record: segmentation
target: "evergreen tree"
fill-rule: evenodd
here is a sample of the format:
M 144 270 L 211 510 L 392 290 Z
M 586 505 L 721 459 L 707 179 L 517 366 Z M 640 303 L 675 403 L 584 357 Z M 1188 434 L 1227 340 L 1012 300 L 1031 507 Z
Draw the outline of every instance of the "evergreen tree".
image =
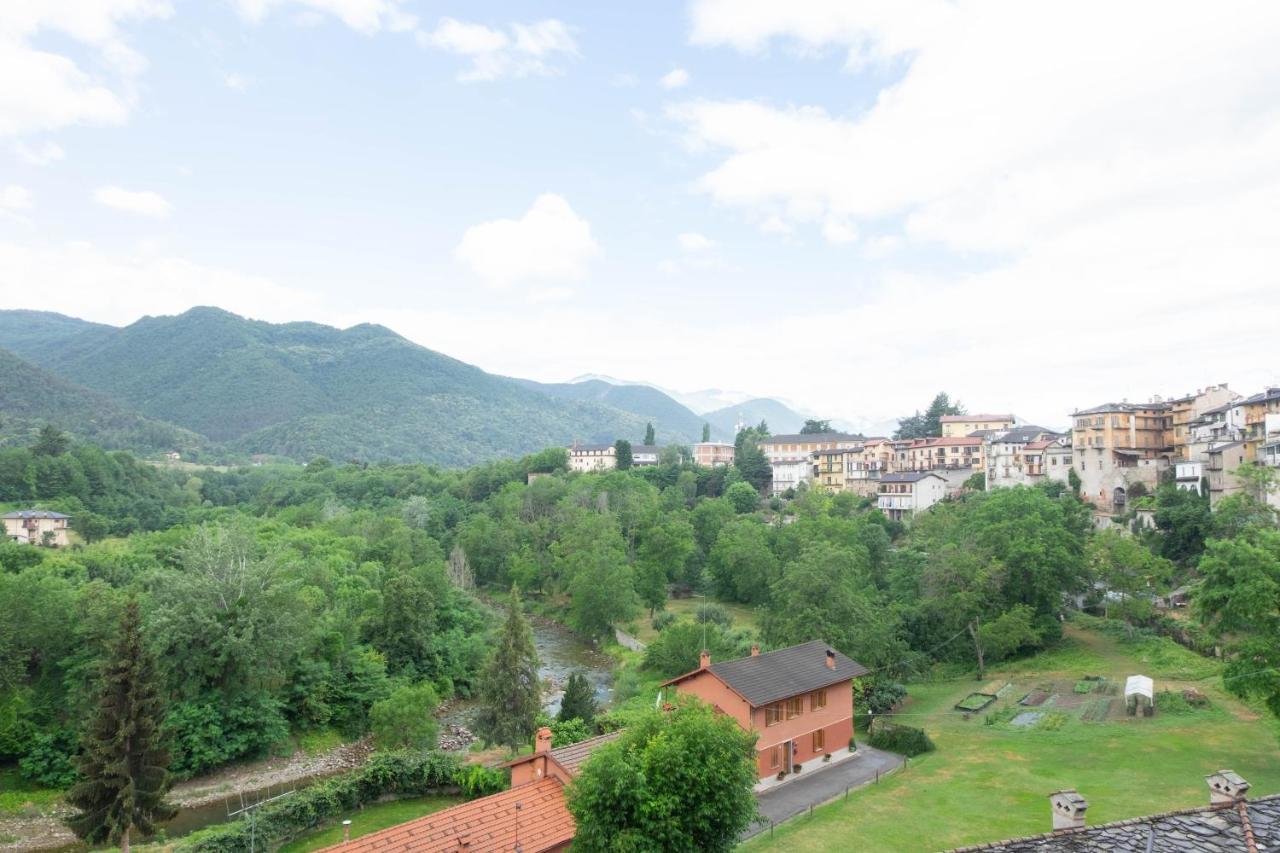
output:
M 652 446 L 656 443 L 655 430 L 653 424 L 650 422 L 647 424 L 643 443 L 647 446 Z
M 107 658 L 98 708 L 85 731 L 80 769 L 84 779 L 71 790 L 66 799 L 80 811 L 68 823 L 77 836 L 92 843 L 108 842 L 119 845 L 125 853 L 130 849 L 130 833 L 135 828 L 144 834 L 153 834 L 156 824 L 171 818 L 177 811 L 163 799 L 170 786 L 169 755 L 159 731 L 164 716 L 153 659 L 142 646 L 140 609 L 135 599 L 126 606 L 115 646 Z
M 584 673 L 580 671 L 575 671 L 569 677 L 561 703 L 561 707 L 557 719 L 563 721 L 577 719 L 589 724 L 593 721 L 597 708 L 592 687 Z
M 59 456 L 68 451 L 70 447 L 70 441 L 66 434 L 52 424 L 46 424 L 40 431 L 36 442 L 31 446 L 31 452 L 36 455 L 45 456 Z
M 480 687 L 481 709 L 476 721 L 477 731 L 486 741 L 507 745 L 513 750 L 528 740 L 535 728 L 537 716 L 541 708 L 538 675 L 538 660 L 532 634 L 524 617 L 518 587 L 512 586 L 507 619 L 498 639 L 498 644 L 482 675 Z
M 711 438 L 711 429 L 709 423 L 704 422 L 702 429 L 702 433 L 701 442 L 710 442 Z
M 807 419 L 801 429 L 799 434 L 824 434 L 832 431 L 830 420 Z
M 617 470 L 626 470 L 632 467 L 633 457 L 631 443 L 624 439 L 618 439 L 615 443 L 616 464 Z

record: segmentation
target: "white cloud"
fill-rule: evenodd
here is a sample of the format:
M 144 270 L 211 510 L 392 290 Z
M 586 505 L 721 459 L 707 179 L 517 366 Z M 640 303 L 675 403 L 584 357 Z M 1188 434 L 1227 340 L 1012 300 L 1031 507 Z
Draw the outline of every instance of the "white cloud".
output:
M 16 141 L 13 146 L 13 150 L 16 156 L 28 165 L 45 166 L 64 158 L 65 152 L 59 145 L 51 141 L 47 141 L 43 143 L 29 145 L 21 141 Z
M 279 322 L 304 317 L 326 318 L 313 295 L 280 285 L 267 277 L 210 267 L 177 257 L 149 251 L 107 253 L 88 243 L 36 246 L 0 242 L 0 304 L 9 307 L 39 308 L 42 303 L 47 307 L 47 293 L 58 292 L 73 315 L 111 324 L 129 324 L 144 315 L 177 314 L 195 305 L 215 305 L 247 316 Z
M 561 72 L 556 60 L 578 57 L 578 49 L 569 27 L 554 18 L 530 24 L 513 23 L 505 30 L 445 17 L 440 21 L 434 31 L 417 33 L 417 39 L 422 46 L 442 50 L 468 58 L 471 64 L 457 75 L 460 81 L 491 81 L 506 77 L 549 76 Z
M 163 218 L 168 216 L 172 208 L 169 202 L 160 195 L 152 191 L 132 191 L 113 186 L 104 186 L 94 191 L 93 197 L 97 203 L 121 211 L 140 215 Z
M 568 301 L 575 294 L 571 288 L 563 286 L 532 288 L 527 295 L 527 301 L 537 304 Z
M 226 86 L 236 92 L 244 92 L 248 90 L 249 83 L 248 79 L 240 73 L 228 73 L 223 76 L 223 81 Z
M 681 88 L 687 85 L 690 81 L 690 75 L 684 68 L 676 68 L 663 75 L 659 80 L 659 84 L 662 88 L 670 90 Z
M 8 85 L 0 85 L 0 136 L 15 136 L 78 124 L 118 124 L 124 122 L 135 99 L 133 82 L 146 67 L 145 59 L 128 47 L 117 27 L 122 21 L 164 17 L 172 13 L 170 5 L 162 0 L 95 0 L 91 2 L 47 2 L 43 0 L 8 0 L 0 14 L 0 81 L 9 81 Z M 100 66 L 91 73 L 63 53 L 33 46 L 34 38 L 49 34 L 67 38 L 90 50 Z
M 823 224 L 822 232 L 825 239 L 831 244 L 842 244 L 854 242 L 858 237 L 858 231 L 856 226 L 847 220 L 835 217 L 829 217 Z
M 707 250 L 715 246 L 715 242 L 700 233 L 692 232 L 686 232 L 678 235 L 677 240 L 682 249 L 690 252 Z
M 764 234 L 789 236 L 794 232 L 794 228 L 777 215 L 770 215 L 758 224 L 758 229 Z
M 0 188 L 0 210 L 9 211 L 25 210 L 31 207 L 31 192 L 25 188 L 15 185 L 8 185 Z
M 592 238 L 589 223 L 577 215 L 561 195 L 546 193 L 537 198 L 529 210 L 518 220 L 500 219 L 468 228 L 455 250 L 455 257 L 478 276 L 500 288 L 525 279 L 575 279 L 583 277 L 589 260 L 599 253 L 599 248 Z
M 404 10 L 402 0 L 234 0 L 241 15 L 252 22 L 258 22 L 277 9 L 291 9 L 299 13 L 298 20 L 303 23 L 317 23 L 325 16 L 336 17 L 350 28 L 366 35 L 372 35 L 381 31 L 402 32 L 413 30 L 417 22 L 415 17 Z

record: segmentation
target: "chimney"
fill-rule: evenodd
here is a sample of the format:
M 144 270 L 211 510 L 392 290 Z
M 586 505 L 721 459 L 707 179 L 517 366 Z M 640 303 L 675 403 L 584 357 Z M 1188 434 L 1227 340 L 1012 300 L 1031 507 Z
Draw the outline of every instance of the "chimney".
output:
M 535 747 L 535 753 L 545 753 L 550 751 L 552 740 L 552 730 L 548 727 L 544 726 L 539 729 L 536 734 Z
M 1053 827 L 1053 831 L 1082 828 L 1085 826 L 1085 816 L 1088 805 L 1087 801 L 1073 789 L 1069 789 L 1050 794 Z
M 751 656 L 755 657 L 760 655 L 760 648 L 758 644 L 752 644 L 750 652 Z
M 1210 806 L 1222 806 L 1231 805 L 1245 799 L 1246 793 L 1252 785 L 1233 771 L 1225 769 L 1204 777 L 1210 789 Z
M 830 649 L 826 649 L 825 663 L 828 669 L 835 669 L 835 652 Z
M 711 662 L 709 651 L 707 649 L 703 649 L 700 654 L 699 669 L 704 669 L 708 668 Z

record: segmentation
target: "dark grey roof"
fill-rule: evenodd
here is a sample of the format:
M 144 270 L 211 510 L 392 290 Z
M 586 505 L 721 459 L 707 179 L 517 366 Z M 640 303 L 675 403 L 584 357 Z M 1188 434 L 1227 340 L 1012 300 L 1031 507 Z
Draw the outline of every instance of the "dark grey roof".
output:
M 1280 387 L 1272 387 L 1244 399 L 1234 401 L 1230 406 L 1237 406 L 1241 404 L 1249 404 L 1261 402 L 1272 399 L 1280 398 Z
M 1168 403 L 1163 402 L 1135 403 L 1108 403 L 1073 412 L 1073 416 L 1110 413 L 1111 412 L 1129 412 L 1154 409 L 1159 410 L 1168 408 Z
M 1036 439 L 1038 435 L 1045 434 L 1056 438 L 1059 434 L 1051 430 L 1035 425 L 1025 425 L 1012 428 L 1004 432 L 1005 433 L 994 440 L 998 442 L 1015 443 L 1027 443 Z
M 860 434 L 849 434 L 838 432 L 829 432 L 827 433 L 795 434 L 787 434 L 775 435 L 760 441 L 761 444 L 818 442 L 843 441 L 861 441 L 866 439 Z
M 710 665 L 710 671 L 754 706 L 759 707 L 870 673 L 868 669 L 833 649 L 824 641 L 816 640 L 810 642 L 762 654 Z M 827 668 L 826 659 L 829 649 L 835 656 L 835 668 Z
M 615 445 L 611 444 L 580 444 L 567 448 L 572 452 L 583 452 L 602 451 L 615 449 Z
M 945 479 L 934 473 L 927 471 L 921 471 L 917 472 L 905 472 L 884 474 L 881 478 L 881 482 L 917 482 L 927 477 L 933 476 L 941 479 Z
M 43 519 L 69 519 L 70 516 L 51 511 L 43 510 L 22 510 L 6 513 L 2 518 L 11 519 L 26 519 L 30 518 Z
M 1077 829 L 1071 829 L 1022 838 L 954 849 L 953 853 L 964 851 L 1002 851 L 1006 853 L 1102 853 L 1106 851 L 1151 851 L 1155 853 L 1175 853 L 1243 851 L 1247 849 L 1244 826 L 1238 805 L 1183 810 Z M 1280 845 L 1280 795 L 1244 801 L 1257 850 L 1276 850 Z
M 637 444 L 632 446 L 631 449 L 633 454 L 651 454 L 656 455 L 662 450 L 662 446 L 652 445 Z
M 1209 454 L 1218 453 L 1222 451 L 1242 446 L 1244 445 L 1244 441 L 1235 441 L 1226 443 L 1210 447 L 1206 452 Z

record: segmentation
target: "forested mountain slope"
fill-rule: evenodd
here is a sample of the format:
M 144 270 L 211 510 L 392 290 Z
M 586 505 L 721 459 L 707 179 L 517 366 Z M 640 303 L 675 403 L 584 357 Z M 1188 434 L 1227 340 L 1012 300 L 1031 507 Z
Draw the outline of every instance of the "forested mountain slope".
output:
M 646 385 L 630 384 L 615 384 L 598 379 L 564 383 L 541 383 L 530 380 L 516 379 L 523 385 L 549 395 L 573 400 L 598 402 L 635 415 L 653 424 L 660 442 L 674 441 L 689 443 L 700 439 L 704 419 L 660 390 Z M 717 430 L 713 424 L 713 436 L 719 440 L 732 440 L 732 434 Z M 621 436 L 637 444 L 643 437 L 643 433 L 635 435 Z
M 28 358 L 62 377 L 100 392 L 148 416 L 178 424 L 243 453 L 270 453 L 306 460 L 320 454 L 340 459 L 425 461 L 448 465 L 462 465 L 576 441 L 597 442 L 644 434 L 645 418 L 597 402 L 556 398 L 417 345 L 381 326 L 363 325 L 343 330 L 312 323 L 273 324 L 249 320 L 216 308 L 195 308 L 175 317 L 146 317 L 122 329 L 87 323 L 77 332 L 42 315 L 45 336 L 11 317 L 0 318 L 0 347 L 13 340 Z

